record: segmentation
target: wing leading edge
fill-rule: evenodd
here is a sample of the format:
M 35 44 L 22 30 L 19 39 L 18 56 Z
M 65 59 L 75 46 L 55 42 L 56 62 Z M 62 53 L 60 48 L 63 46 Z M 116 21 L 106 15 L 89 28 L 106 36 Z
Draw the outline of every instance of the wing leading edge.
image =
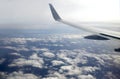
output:
M 52 5 L 53 4 L 49 4 L 52 15 L 55 20 L 56 21 L 69 25 L 76 28 L 84 30 L 90 32 L 101 35 L 106 37 L 110 37 L 115 38 L 120 40 L 120 32 L 113 31 L 109 30 L 103 29 L 92 27 L 88 26 L 90 27 L 83 25 L 77 25 L 73 23 L 66 21 L 62 19 L 61 18 L 58 14 L 55 9 Z

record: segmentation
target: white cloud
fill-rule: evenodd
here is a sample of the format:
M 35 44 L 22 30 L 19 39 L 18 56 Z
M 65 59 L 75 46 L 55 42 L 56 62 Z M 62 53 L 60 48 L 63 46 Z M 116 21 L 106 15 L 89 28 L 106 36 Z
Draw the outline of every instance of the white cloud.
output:
M 59 72 L 54 71 L 54 70 L 50 72 L 47 76 L 48 77 L 42 78 L 45 79 L 66 79 L 66 76 L 68 75 L 72 76 L 76 75 L 77 78 L 82 79 L 96 79 L 93 75 L 89 74 L 89 73 L 96 72 L 96 70 L 102 71 L 101 70 L 101 66 L 100 68 L 97 64 L 94 66 L 84 66 L 78 67 L 77 64 L 80 63 L 84 64 L 89 63 L 88 59 L 86 58 L 92 58 L 96 60 L 94 61 L 103 66 L 108 65 L 108 66 L 112 64 L 113 65 L 118 67 L 120 66 L 119 64 L 119 60 L 120 56 L 119 55 L 111 54 L 101 54 L 89 53 L 85 51 L 79 50 L 72 50 L 74 51 L 68 50 L 61 50 L 59 51 L 58 51 L 57 55 L 58 59 L 56 60 L 50 61 L 52 62 L 52 66 L 56 66 L 64 64 L 64 66 L 61 66 L 59 70 L 57 71 Z M 34 53 L 34 54 L 30 56 L 28 60 L 23 58 L 21 58 L 14 60 L 14 62 L 8 66 L 17 66 L 32 65 L 32 66 L 42 68 L 44 63 L 43 60 L 43 58 L 40 58 L 37 53 Z M 56 55 L 52 53 L 47 49 L 45 49 L 45 52 L 43 52 L 43 56 L 50 58 L 56 57 L 54 56 Z M 73 58 L 69 57 L 71 56 L 75 57 Z M 110 75 L 111 74 L 106 75 L 109 77 Z M 87 76 L 85 73 L 88 73 L 88 74 Z M 114 77 L 116 76 L 114 75 L 113 75 Z M 109 62 L 104 62 L 107 61 Z M 67 73 L 66 72 L 67 70 Z
M 95 72 L 96 70 L 100 70 L 100 68 L 99 67 L 95 67 L 85 66 L 87 67 L 84 66 L 80 68 L 82 71 L 83 72 L 87 72 L 87 73 L 91 72 Z
M 118 69 L 120 66 L 120 55 L 113 55 L 111 56 L 112 60 L 110 61 L 112 61 L 111 65 L 116 66 Z
M 37 53 L 33 53 L 29 58 L 33 60 L 40 60 L 41 59 L 38 55 Z
M 70 50 L 60 50 L 60 53 L 57 53 L 57 56 L 65 61 L 66 63 L 73 64 L 73 65 L 79 63 L 86 64 L 88 60 L 86 59 L 85 54 L 86 53 L 82 53 L 85 51 L 79 51 L 75 50 L 77 51 L 75 52 Z M 75 58 L 71 58 L 71 56 L 73 57 Z M 75 53 L 77 52 L 78 52 L 80 53 Z
M 116 56 L 116 57 L 113 62 L 116 64 L 120 65 L 120 56 Z
M 62 66 L 60 70 L 58 71 L 60 72 L 65 74 L 66 75 L 77 75 L 81 74 L 81 71 L 79 67 L 73 65 L 70 65 L 66 66 Z M 66 73 L 67 72 L 64 73 L 64 71 L 69 71 Z
M 26 43 L 26 39 L 24 38 L 12 38 L 7 40 L 11 41 L 9 42 L 20 44 L 25 44 Z
M 53 60 L 52 63 L 53 66 L 63 65 L 65 63 L 63 61 L 55 60 Z
M 57 77 L 48 77 L 46 78 L 41 78 L 44 79 L 60 79 Z
M 14 43 L 22 45 L 27 43 L 25 38 L 2 38 L 4 39 L 0 39 L 2 41 L 3 41 L 4 44 L 9 44 Z
M 113 75 L 113 73 L 109 71 L 109 72 L 106 73 L 104 77 L 106 79 L 118 79 L 115 75 L 114 73 Z
M 41 79 L 67 79 L 64 74 L 61 74 L 57 72 L 55 72 L 53 73 L 48 75 L 48 77 L 44 78 Z
M 108 65 L 106 66 L 114 66 L 119 68 L 120 66 L 120 61 L 119 63 L 120 59 L 120 56 L 117 54 L 111 54 L 113 53 L 107 54 L 102 54 L 90 53 L 84 50 L 80 50 L 74 49 L 76 50 L 61 50 L 57 53 L 57 57 L 63 60 L 63 62 L 67 64 L 67 66 L 62 66 L 59 71 L 60 73 L 64 73 L 64 71 L 68 71 L 69 72 L 65 73 L 65 75 L 69 74 L 70 75 L 75 75 L 75 74 L 79 75 L 79 78 L 84 79 L 94 79 L 96 78 L 91 75 L 84 75 L 84 73 L 87 73 L 96 72 L 96 70 L 102 71 L 101 70 L 101 69 L 100 65 L 104 66 Z M 88 66 L 86 65 L 87 63 L 91 63 L 91 61 L 89 60 L 94 59 L 94 61 L 92 61 L 94 64 L 94 62 L 97 63 L 93 65 L 95 66 Z M 85 64 L 85 65 L 85 66 L 78 67 L 77 64 L 80 63 L 83 65 Z M 73 58 L 70 57 L 72 56 Z M 92 59 L 89 59 L 90 58 Z
M 0 72 L 0 78 L 2 79 L 6 79 L 6 75 L 7 77 L 6 72 Z
M 42 49 L 40 48 L 38 48 L 34 46 L 30 49 L 37 52 L 38 52 Z
M 79 75 L 78 78 L 81 79 L 96 79 L 96 78 L 89 74 L 90 75 Z
M 66 34 L 61 37 L 71 39 L 83 38 L 82 35 L 78 34 L 79 35 L 75 34 Z
M 28 73 L 26 74 L 21 71 L 17 72 L 14 72 L 8 75 L 6 79 L 41 79 L 33 74 Z
M 48 51 L 49 52 L 43 52 L 43 55 L 46 57 L 51 58 L 55 57 L 55 54 L 52 53 Z
M 44 63 L 43 59 L 39 57 L 38 56 L 37 54 L 33 54 L 32 57 L 31 55 L 29 59 L 20 58 L 16 59 L 10 64 L 8 65 L 11 66 L 21 66 L 19 67 L 29 65 L 35 67 L 42 68 Z
M 45 57 L 50 58 L 54 58 L 56 56 L 57 59 L 55 60 L 49 61 L 53 64 L 49 67 L 51 68 L 53 66 L 57 66 L 62 65 L 58 71 L 52 70 L 52 69 L 48 71 L 52 71 L 44 78 L 42 79 L 66 79 L 65 75 L 66 76 L 68 75 L 73 76 L 73 75 L 81 79 L 95 79 L 95 77 L 89 73 L 96 72 L 96 70 L 101 71 L 102 69 L 101 65 L 104 66 L 114 66 L 119 68 L 120 66 L 120 58 L 119 54 L 115 53 L 105 54 L 105 53 L 103 54 L 91 53 L 87 51 L 86 50 L 85 48 L 70 50 L 59 50 L 55 53 L 51 52 L 48 48 L 39 48 L 34 46 L 29 49 L 26 50 L 31 50 L 40 51 L 43 53 L 41 54 L 40 52 L 40 58 L 38 55 L 39 53 L 34 53 L 29 57 L 27 59 L 23 58 L 24 57 L 13 60 L 13 62 L 8 65 L 13 67 L 16 66 L 20 67 L 28 65 L 35 67 L 42 68 L 44 67 L 44 59 Z M 58 40 L 57 35 L 54 40 L 54 36 L 51 35 L 47 41 L 44 37 L 44 39 L 34 38 L 33 41 L 32 40 L 32 38 L 25 38 L 20 42 L 17 43 L 17 39 L 18 40 L 17 38 L 15 43 L 19 44 L 23 44 L 18 47 L 13 47 L 9 46 L 5 47 L 8 48 L 18 50 L 25 50 L 25 46 L 24 45 L 28 42 L 27 41 L 34 42 L 38 41 L 37 42 L 42 40 L 42 41 L 47 43 L 47 42 L 51 42 L 53 41 L 54 43 L 58 41 L 61 41 L 62 38 L 64 38 L 64 36 L 59 38 Z M 12 55 L 16 55 L 20 56 L 20 54 L 16 53 L 11 53 Z M 67 35 L 69 36 L 65 38 L 71 39 L 72 35 L 71 36 Z M 3 60 L 0 60 L 0 63 L 4 62 L 4 58 Z M 92 63 L 95 65 L 93 66 L 92 66 L 88 63 Z M 78 64 L 82 64 L 84 66 L 78 66 Z M 76 40 L 78 37 L 77 35 L 77 37 L 75 36 Z M 91 62 L 91 59 L 95 60 Z M 50 68 L 46 66 L 45 66 L 45 68 Z M 84 74 L 86 73 L 90 74 L 88 75 Z M 23 77 L 26 77 L 26 75 L 24 76 L 23 74 Z M 91 47 L 88 47 L 92 50 L 94 50 L 90 48 Z M 17 77 L 15 76 L 15 78 L 19 78 Z M 89 66 L 86 65 L 89 64 Z M 74 39 L 74 34 L 73 37 Z M 19 40 L 20 41 L 20 37 Z M 26 42 L 24 42 L 25 40 Z M 96 42 L 95 40 L 94 42 Z M 46 44 L 48 45 L 50 44 Z M 16 73 L 18 73 L 17 71 Z M 108 75 L 109 77 L 109 74 Z
M 18 51 L 29 51 L 29 49 L 25 47 L 23 46 L 25 45 L 17 47 L 10 46 L 6 46 L 3 48 L 12 49 Z
M 44 52 L 46 52 L 50 50 L 46 48 L 45 48 L 43 48 L 39 49 Z
M 11 53 L 11 55 L 20 56 L 21 58 L 22 55 L 18 53 Z
M 41 79 L 39 75 L 39 77 L 33 74 L 29 73 L 24 73 L 21 71 L 17 71 L 19 72 L 15 71 L 13 72 L 8 74 L 5 72 L 0 72 L 0 78 L 3 79 Z

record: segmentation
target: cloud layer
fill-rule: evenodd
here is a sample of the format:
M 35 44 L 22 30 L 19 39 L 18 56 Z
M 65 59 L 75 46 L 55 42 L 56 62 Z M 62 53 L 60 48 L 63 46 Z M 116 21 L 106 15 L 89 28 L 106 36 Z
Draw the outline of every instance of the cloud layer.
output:
M 75 34 L 50 34 L 44 37 L 40 36 L 39 38 L 22 38 L 18 37 L 10 38 L 1 38 L 0 41 L 0 49 L 2 52 L 0 55 L 0 78 L 3 79 L 52 79 L 99 79 L 97 78 L 104 79 L 111 78 L 115 79 L 119 79 L 120 75 L 120 74 L 115 72 L 119 72 L 120 66 L 120 56 L 118 52 L 113 51 L 113 47 L 116 47 L 120 45 L 118 41 L 114 41 L 110 40 L 106 41 L 100 41 L 84 39 L 81 37 L 85 35 Z

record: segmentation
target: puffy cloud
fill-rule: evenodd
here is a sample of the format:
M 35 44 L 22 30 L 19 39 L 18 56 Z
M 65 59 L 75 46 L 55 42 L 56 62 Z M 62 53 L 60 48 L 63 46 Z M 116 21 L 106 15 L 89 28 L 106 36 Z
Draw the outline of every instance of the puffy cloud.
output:
M 96 79 L 96 78 L 89 74 L 90 75 L 79 75 L 78 78 L 81 79 Z
M 113 62 L 116 64 L 119 64 L 120 66 L 120 56 L 116 56 L 116 57 Z M 117 57 L 118 57 L 118 58 L 117 59 Z
M 41 60 L 41 59 L 38 55 L 37 53 L 33 53 L 29 58 L 33 60 Z
M 41 79 L 39 78 L 33 74 L 28 73 L 26 74 L 21 71 L 17 72 L 14 72 L 8 75 L 6 79 Z
M 52 58 L 56 56 L 52 53 L 50 52 L 45 52 L 43 54 L 45 57 Z
M 11 55 L 20 56 L 22 55 L 18 53 L 11 53 Z
M 55 72 L 53 73 L 48 75 L 48 77 L 44 78 L 41 79 L 67 79 L 64 74 L 61 74 L 57 72 Z
M 6 79 L 6 75 L 7 77 L 6 73 L 7 72 L 0 72 L 0 79 Z
M 72 59 L 69 57 L 68 56 L 68 51 L 70 56 L 71 55 L 71 51 L 67 50 L 60 50 L 60 53 L 57 53 L 57 57 L 59 57 L 59 58 L 64 60 L 66 64 L 67 63 L 71 63 L 70 64 L 74 63 Z
M 2 39 L 5 44 L 9 44 L 13 43 L 20 44 L 25 44 L 26 43 L 26 39 L 24 38 L 4 38 L 6 39 Z
M 53 60 L 52 63 L 53 66 L 56 66 L 64 64 L 64 62 L 62 61 L 57 60 Z
M 83 36 L 79 34 L 66 34 L 62 36 L 63 38 L 74 39 L 83 38 Z
M 57 52 L 57 57 L 63 60 L 67 63 L 74 65 L 78 63 L 85 64 L 89 63 L 91 61 L 88 59 L 92 59 L 90 58 L 95 59 L 94 61 L 103 66 L 106 64 L 109 65 L 109 64 L 113 64 L 113 63 L 117 65 L 120 65 L 119 59 L 120 61 L 120 56 L 117 54 L 103 54 L 89 53 L 87 51 L 83 50 L 59 50 L 58 54 Z M 107 61 L 109 62 L 104 62 Z
M 81 71 L 79 67 L 76 66 L 70 65 L 69 66 L 62 66 L 61 69 L 58 71 L 65 74 L 65 75 L 78 75 L 81 74 Z M 65 71 L 67 71 L 67 73 Z M 65 73 L 64 72 L 65 72 Z
M 117 67 L 118 68 L 120 68 L 120 56 L 118 55 L 112 55 L 111 58 L 112 59 L 111 62 L 112 62 L 111 65 L 113 65 Z
M 41 49 L 34 46 L 30 49 L 37 52 L 39 52 Z
M 60 70 L 59 71 L 60 73 L 64 73 L 64 71 L 66 71 L 68 72 L 64 74 L 67 75 L 74 75 L 76 74 L 80 76 L 77 76 L 81 79 L 94 79 L 96 78 L 91 75 L 85 75 L 87 72 L 87 74 L 91 73 L 95 73 L 97 71 L 101 71 L 102 69 L 103 68 L 99 65 L 105 66 L 108 65 L 106 66 L 111 66 L 111 65 L 119 68 L 120 66 L 120 61 L 119 63 L 120 56 L 117 54 L 104 54 L 88 53 L 87 51 L 83 50 L 61 50 L 57 53 L 57 57 L 63 60 L 66 65 L 67 63 L 67 66 L 61 66 Z M 77 64 L 78 64 L 78 63 L 81 64 L 79 68 Z M 94 64 L 91 64 L 92 63 Z
M 57 77 L 48 77 L 46 78 L 41 78 L 44 79 L 60 79 Z
M 46 48 L 39 49 L 42 51 L 45 52 L 50 51 Z
M 11 46 L 6 46 L 6 48 L 17 50 L 18 53 L 19 51 L 23 50 L 25 51 L 32 50 L 38 53 L 34 53 L 30 56 L 26 58 L 20 54 L 15 52 L 10 54 L 10 55 L 14 55 L 22 57 L 17 59 L 16 59 L 8 66 L 16 67 L 20 67 L 28 65 L 31 66 L 41 68 L 45 67 L 44 68 L 48 69 L 48 73 L 50 73 L 44 76 L 46 77 L 42 79 L 66 79 L 68 75 L 69 76 L 72 78 L 77 77 L 75 78 L 82 79 L 95 79 L 95 77 L 90 73 L 95 73 L 98 71 L 103 72 L 102 69 L 102 67 L 107 66 L 120 67 L 120 56 L 116 53 L 113 54 L 113 53 L 108 54 L 104 53 L 99 54 L 94 52 L 92 53 L 87 51 L 84 47 L 80 49 L 69 50 L 65 49 L 55 50 L 50 51 L 49 48 L 43 47 L 41 48 L 37 46 L 31 46 L 30 48 L 26 46 L 25 45 L 32 42 L 32 43 L 43 42 L 43 44 L 39 43 L 40 45 L 51 46 L 58 46 L 60 45 L 56 43 L 57 41 L 60 42 L 67 38 L 68 39 L 78 39 L 79 37 L 79 35 L 75 36 L 73 35 L 69 35 L 65 35 L 58 38 L 58 37 L 56 34 L 54 38 L 54 35 L 48 36 L 49 39 L 46 40 L 46 38 L 27 38 L 21 39 L 19 38 L 15 39 L 14 37 L 15 43 L 12 38 L 10 41 L 10 43 L 14 43 L 19 45 L 15 47 Z M 12 77 L 13 75 L 9 78 L 13 79 L 18 78 L 19 79 L 20 76 L 16 75 L 19 74 L 22 74 L 24 78 L 22 79 L 27 78 L 25 73 L 25 75 L 23 75 L 23 72 L 15 72 L 13 73 L 18 73 L 13 76 L 15 77 L 13 78 Z M 46 60 L 50 62 L 50 67 L 48 63 L 47 66 L 45 61 L 44 63 L 44 59 L 50 58 L 54 60 Z M 109 73 L 105 75 L 109 76 L 114 75 L 115 77 L 114 73 Z M 4 59 L 2 59 L 1 58 L 0 63 L 4 62 Z M 77 42 L 71 41 L 69 42 L 74 44 Z M 91 47 L 87 47 L 91 50 L 93 50 L 93 48 Z M 59 66 L 58 68 L 54 68 L 54 66 Z M 49 42 L 53 42 L 51 43 L 49 45 Z M 108 71 L 104 71 L 105 73 Z M 9 76 L 11 75 L 9 74 L 8 74 Z M 95 42 L 97 41 L 92 41 Z M 33 77 L 36 78 L 38 77 Z M 55 57 L 56 55 L 56 59 Z M 51 64 L 52 62 L 52 66 Z M 23 41 L 20 41 L 21 40 Z M 40 50 L 40 53 L 39 52 Z M 40 58 L 39 56 L 40 55 Z
M 3 48 L 12 49 L 19 52 L 20 51 L 29 51 L 29 49 L 25 47 L 23 46 L 25 45 L 16 47 L 10 46 L 6 46 Z
M 8 65 L 11 66 L 21 66 L 19 67 L 23 66 L 30 65 L 30 66 L 42 68 L 44 63 L 43 59 L 39 57 L 38 56 L 37 54 L 33 54 L 33 55 L 28 58 L 29 59 L 20 58 L 16 59 L 10 64 Z
M 29 51 L 29 49 L 25 47 L 17 47 L 16 50 L 19 51 Z
M 57 56 L 65 61 L 66 63 L 73 64 L 73 65 L 78 63 L 86 64 L 88 61 L 85 55 L 85 53 L 83 53 L 83 51 L 77 51 L 75 52 L 75 51 L 71 51 L 71 50 L 60 50 L 60 52 L 59 53 L 57 53 Z M 79 52 L 79 53 L 76 53 Z M 81 53 L 82 52 L 82 53 Z
M 79 69 L 83 70 L 81 71 L 87 73 L 92 72 L 96 72 L 94 71 L 99 70 L 101 69 L 97 67 L 93 67 L 87 66 L 86 67 L 82 67 Z
M 115 75 L 114 73 L 113 75 L 113 73 L 109 71 L 109 72 L 106 73 L 104 77 L 104 79 L 118 79 Z

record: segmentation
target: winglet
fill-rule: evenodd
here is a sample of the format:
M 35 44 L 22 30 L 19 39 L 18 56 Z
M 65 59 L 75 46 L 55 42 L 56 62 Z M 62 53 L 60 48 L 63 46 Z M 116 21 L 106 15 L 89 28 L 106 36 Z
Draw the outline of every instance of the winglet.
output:
M 60 16 L 58 14 L 52 5 L 53 4 L 49 4 L 50 8 L 53 18 L 57 21 L 61 20 Z

